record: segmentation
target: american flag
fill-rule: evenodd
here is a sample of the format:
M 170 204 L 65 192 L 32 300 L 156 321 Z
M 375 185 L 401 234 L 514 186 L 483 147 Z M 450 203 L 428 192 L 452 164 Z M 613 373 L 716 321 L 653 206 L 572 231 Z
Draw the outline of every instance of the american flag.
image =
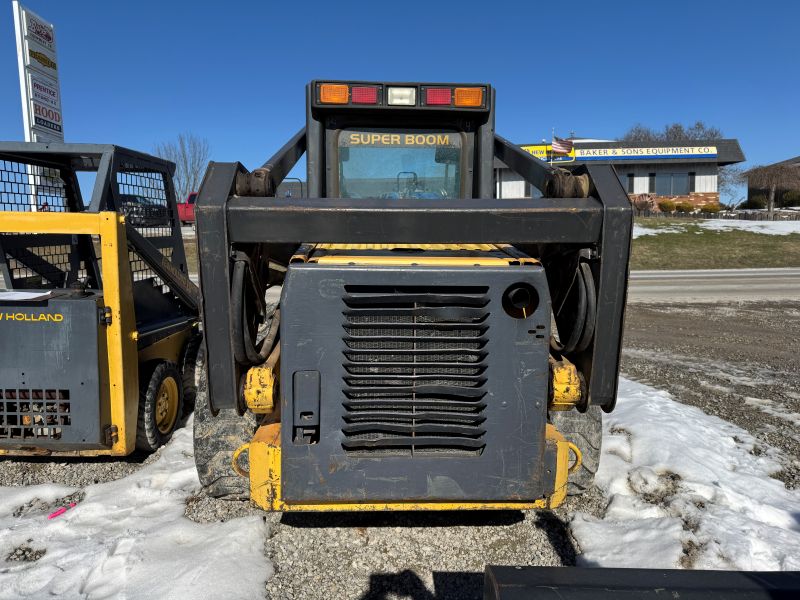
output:
M 553 136 L 552 145 L 552 151 L 555 153 L 568 154 L 572 150 L 573 146 L 573 142 L 569 140 L 562 139 L 556 136 Z

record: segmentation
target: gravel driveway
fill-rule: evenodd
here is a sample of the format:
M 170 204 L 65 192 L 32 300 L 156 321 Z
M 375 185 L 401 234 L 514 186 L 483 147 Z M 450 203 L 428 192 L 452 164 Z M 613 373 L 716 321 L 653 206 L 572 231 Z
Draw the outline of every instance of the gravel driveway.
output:
M 276 566 L 276 574 L 267 584 L 267 597 L 297 599 L 368 598 L 461 599 L 482 598 L 484 566 L 488 564 L 515 565 L 571 565 L 575 563 L 576 550 L 565 523 L 569 513 L 577 509 L 599 515 L 604 507 L 603 497 L 597 492 L 580 499 L 571 499 L 556 511 L 495 511 L 447 513 L 393 513 L 338 515 L 334 514 L 270 516 L 271 536 L 267 544 L 268 555 Z
M 628 307 L 622 365 L 622 373 L 629 378 L 671 392 L 678 401 L 697 406 L 705 412 L 729 421 L 750 432 L 767 447 L 779 450 L 776 458 L 783 466 L 783 471 L 776 476 L 790 488 L 800 487 L 800 302 L 748 302 L 743 303 L 632 305 Z

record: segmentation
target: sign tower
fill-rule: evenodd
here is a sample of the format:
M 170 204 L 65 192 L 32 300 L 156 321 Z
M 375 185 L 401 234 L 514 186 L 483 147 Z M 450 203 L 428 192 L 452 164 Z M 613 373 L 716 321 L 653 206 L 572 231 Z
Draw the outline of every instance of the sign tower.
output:
M 25 135 L 25 142 L 63 142 L 64 138 L 58 64 L 54 26 L 14 0 L 13 6 L 19 69 L 22 106 Z

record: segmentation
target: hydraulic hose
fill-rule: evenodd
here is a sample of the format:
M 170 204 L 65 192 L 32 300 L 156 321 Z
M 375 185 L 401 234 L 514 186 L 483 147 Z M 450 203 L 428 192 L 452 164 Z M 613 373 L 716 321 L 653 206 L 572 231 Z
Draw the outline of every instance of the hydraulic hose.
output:
M 248 318 L 250 314 L 248 307 L 247 296 L 245 295 L 241 316 L 243 337 L 243 343 L 248 365 L 254 365 L 261 364 L 267 357 L 261 357 L 259 350 L 254 341 L 250 325 Z
M 265 361 L 270 356 L 275 345 L 276 340 L 278 337 L 280 322 L 280 310 L 276 309 L 272 317 L 267 333 L 261 343 L 261 347 L 259 351 L 259 355 L 264 357 Z
M 267 359 L 271 352 L 279 331 L 280 316 L 277 308 L 272 316 L 267 334 L 260 342 L 254 341 L 251 329 L 251 316 L 247 296 L 246 283 L 250 279 L 246 277 L 249 266 L 247 260 L 236 260 L 233 269 L 231 297 L 231 309 L 233 317 L 233 339 L 234 355 L 236 362 L 244 366 L 252 366 L 264 363 Z M 259 293 L 257 289 L 253 293 Z
M 250 365 L 258 365 L 264 363 L 270 355 L 273 349 L 276 340 L 278 336 L 280 320 L 280 311 L 276 309 L 270 320 L 267 332 L 260 342 L 254 343 L 251 334 L 250 329 L 247 325 L 247 313 L 242 315 L 243 322 L 242 326 L 245 338 L 244 345 Z
M 575 349 L 576 352 L 581 352 L 587 349 L 594 336 L 596 321 L 596 289 L 592 272 L 589 264 L 585 262 L 581 262 L 579 267 L 585 289 L 586 303 L 586 316 L 583 327 L 583 332 Z
M 596 321 L 596 290 L 591 269 L 588 263 L 581 261 L 576 269 L 572 282 L 563 302 L 554 315 L 558 329 L 559 341 L 551 337 L 551 348 L 557 352 L 567 354 L 585 351 L 593 338 Z M 566 327 L 565 321 L 569 316 L 573 316 L 570 326 Z M 570 310 L 570 315 L 561 316 L 563 310 Z
M 245 261 L 241 260 L 234 261 L 232 280 L 231 299 L 231 307 L 233 326 L 233 343 L 234 357 L 237 363 L 245 365 L 248 364 L 243 327 L 244 301 L 244 278 L 246 267 Z

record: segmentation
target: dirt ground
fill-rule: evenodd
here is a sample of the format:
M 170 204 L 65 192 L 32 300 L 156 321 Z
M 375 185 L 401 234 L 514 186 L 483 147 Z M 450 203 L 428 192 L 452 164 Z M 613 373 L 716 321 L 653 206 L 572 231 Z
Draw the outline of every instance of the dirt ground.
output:
M 800 486 L 800 302 L 767 302 L 720 304 L 629 304 L 627 314 L 621 374 L 630 378 L 671 392 L 676 400 L 697 406 L 706 412 L 734 423 L 750 432 L 763 443 L 776 449 L 780 454 L 774 457 L 783 465 L 783 472 L 774 475 L 792 489 Z

